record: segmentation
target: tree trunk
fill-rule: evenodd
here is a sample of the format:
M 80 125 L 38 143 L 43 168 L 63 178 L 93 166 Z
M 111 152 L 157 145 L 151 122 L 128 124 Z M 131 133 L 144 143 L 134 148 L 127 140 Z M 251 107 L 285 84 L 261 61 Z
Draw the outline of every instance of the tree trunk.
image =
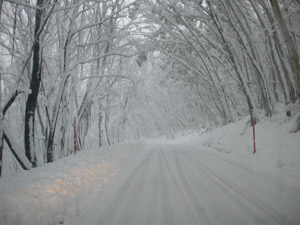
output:
M 63 79 L 60 84 L 60 85 L 55 103 L 51 120 L 50 121 L 49 131 L 47 147 L 47 163 L 53 162 L 54 156 L 54 139 L 59 114 L 60 110 L 60 106 L 63 98 L 63 96 L 68 79 L 70 76 L 66 74 L 64 74 Z
M 57 124 L 58 119 L 61 105 L 62 104 L 64 95 L 68 80 L 70 76 L 69 71 L 70 57 L 69 53 L 70 43 L 72 38 L 74 34 L 70 31 L 74 28 L 74 23 L 76 15 L 78 11 L 78 7 L 76 7 L 73 12 L 72 15 L 69 26 L 69 30 L 68 30 L 66 39 L 64 40 L 63 51 L 63 58 L 62 60 L 63 68 L 61 72 L 63 73 L 61 81 L 59 87 L 54 107 L 52 117 L 50 121 L 49 133 L 47 147 L 47 163 L 53 162 L 54 158 L 54 141 Z
M 207 3 L 209 7 L 212 20 L 217 29 L 222 41 L 223 42 L 225 51 L 228 53 L 229 59 L 233 68 L 234 72 L 235 71 L 241 86 L 243 94 L 245 95 L 250 115 L 256 117 L 256 112 L 254 101 L 251 96 L 251 93 L 246 80 L 241 72 L 240 66 L 237 60 L 239 58 L 235 51 L 230 47 L 231 45 L 226 39 L 223 33 L 224 33 L 218 17 L 214 12 L 210 2 Z
M 295 85 L 297 86 L 298 98 L 300 97 L 300 66 L 299 55 L 297 51 L 296 45 L 293 40 L 286 24 L 281 13 L 279 5 L 277 0 L 270 0 L 273 12 L 277 21 L 281 32 L 287 46 L 288 51 L 289 53 L 291 65 L 293 72 L 293 74 L 297 84 Z
M 1 178 L 3 162 L 2 163 L 3 153 L 3 130 L 4 132 L 3 126 L 4 118 L 2 110 L 2 107 L 0 109 L 0 178 Z M 0 74 L 0 106 L 2 106 L 2 93 L 1 78 L 1 72 Z M 1 4 L 2 6 L 2 2 L 1 0 Z M 1 12 L 1 7 L 0 10 Z
M 23 150 L 16 140 L 13 137 L 13 136 L 7 128 L 6 131 L 3 133 L 3 137 L 9 148 L 17 161 L 24 170 L 29 170 L 32 166 L 32 164 L 27 158 L 24 154 Z
M 1 72 L 0 74 L 0 179 L 1 177 L 3 164 L 2 160 L 3 156 L 3 124 L 4 118 L 2 110 L 2 97 L 1 80 Z M 3 0 L 0 0 L 0 20 L 1 22 L 1 18 L 2 6 Z
M 99 112 L 98 127 L 98 133 L 99 143 L 98 141 L 99 147 L 102 147 L 102 121 L 103 117 L 102 115 L 100 105 L 99 108 Z
M 0 22 L 1 20 L 1 16 L 2 8 L 3 0 L 0 0 Z
M 41 27 L 41 23 L 42 19 L 43 9 L 39 8 L 44 5 L 44 0 L 37 0 L 37 5 L 38 9 L 36 10 L 35 21 L 35 38 L 33 48 L 33 56 L 32 71 L 30 85 L 31 92 L 28 96 L 26 104 L 25 115 L 25 132 L 24 136 L 25 150 L 25 154 L 28 159 L 33 165 L 35 168 L 36 164 L 36 158 L 34 148 L 35 143 L 34 142 L 34 127 L 35 113 L 41 78 L 41 67 L 42 59 L 40 53 L 40 42 L 38 34 Z

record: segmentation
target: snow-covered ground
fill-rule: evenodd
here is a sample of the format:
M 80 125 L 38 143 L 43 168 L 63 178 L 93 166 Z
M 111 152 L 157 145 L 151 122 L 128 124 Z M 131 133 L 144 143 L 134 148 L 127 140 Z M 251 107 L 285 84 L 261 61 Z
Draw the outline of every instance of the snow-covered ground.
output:
M 33 169 L 29 171 L 25 171 L 13 177 L 0 180 L 0 225 L 48 225 L 63 224 L 66 218 L 78 216 L 92 198 L 99 193 L 112 177 L 116 175 L 139 150 L 142 149 L 145 143 L 141 142 L 136 143 L 112 146 L 108 148 L 94 149 L 83 151 L 75 155 L 61 159 L 55 163 L 47 164 L 41 167 Z
M 300 188 L 296 188 L 283 182 L 275 176 L 267 176 L 263 173 L 252 168 L 245 167 L 243 163 L 224 159 L 220 153 L 203 151 L 201 147 L 197 147 L 185 144 L 165 144 L 150 144 L 134 158 L 131 164 L 114 179 L 110 187 L 105 189 L 102 195 L 96 196 L 91 205 L 86 208 L 82 216 L 70 218 L 66 221 L 66 225 L 80 225 L 84 224 L 95 225 L 180 225 L 184 224 L 189 225 L 199 224 L 210 225 L 234 225 L 238 224 L 249 225 L 281 225 L 285 224 L 294 225 L 300 224 Z
M 285 108 L 278 106 L 275 114 L 271 118 L 260 115 L 259 121 L 255 127 L 256 145 L 256 154 L 253 154 L 253 130 L 249 123 L 249 116 L 240 118 L 238 121 L 216 128 L 207 128 L 196 131 L 186 131 L 176 135 L 172 138 L 166 138 L 164 137 L 148 140 L 149 143 L 189 144 L 199 146 L 205 146 L 207 151 L 215 151 L 220 152 L 223 157 L 245 163 L 245 165 L 262 171 L 282 176 L 286 181 L 296 186 L 300 187 L 300 132 L 295 133 L 291 132 L 295 125 L 297 116 L 300 115 L 296 108 L 292 112 L 292 117 L 285 116 Z
M 44 166 L 23 172 L 13 177 L 0 179 L 0 224 L 6 225 L 19 224 L 25 225 L 34 224 L 70 224 L 70 218 L 80 218 L 94 197 L 100 194 L 104 186 L 136 155 L 138 151 L 144 148 L 146 142 L 139 142 L 113 146 L 107 148 L 87 150 Z M 214 128 L 208 128 L 197 131 L 187 131 L 176 135 L 171 140 L 163 137 L 146 141 L 152 144 L 158 143 L 178 145 L 193 146 L 227 160 L 257 171 L 274 176 L 291 187 L 300 189 L 300 133 L 290 133 L 295 123 L 296 116 L 287 117 L 283 110 L 279 108 L 276 114 L 271 118 L 260 117 L 260 121 L 256 126 L 256 141 L 257 153 L 253 155 L 252 128 L 248 123 L 249 117 L 241 118 L 237 121 L 222 127 Z

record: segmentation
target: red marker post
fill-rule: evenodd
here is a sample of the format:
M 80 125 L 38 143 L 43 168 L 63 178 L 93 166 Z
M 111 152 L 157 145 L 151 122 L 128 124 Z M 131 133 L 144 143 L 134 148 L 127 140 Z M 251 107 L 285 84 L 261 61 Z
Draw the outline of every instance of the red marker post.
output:
M 253 148 L 254 146 L 253 154 L 257 153 L 256 152 L 256 148 L 255 135 L 255 120 L 253 116 L 250 118 L 252 119 L 253 133 Z
M 77 140 L 76 125 L 76 118 L 75 116 L 73 120 L 74 134 L 74 154 L 76 154 L 77 150 Z

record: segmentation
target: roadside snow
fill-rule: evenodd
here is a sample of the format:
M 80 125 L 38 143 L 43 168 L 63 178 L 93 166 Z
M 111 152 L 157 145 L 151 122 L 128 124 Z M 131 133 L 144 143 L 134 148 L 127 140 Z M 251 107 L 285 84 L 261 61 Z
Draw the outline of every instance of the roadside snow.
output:
M 145 145 L 143 142 L 125 144 L 79 152 L 77 155 L 64 158 L 54 163 L 44 165 L 44 166 L 20 173 L 15 177 L 0 179 L 0 225 L 11 225 L 16 224 L 29 225 L 38 224 L 40 225 L 63 224 L 66 218 L 80 216 L 81 212 L 89 202 L 93 196 L 100 192 L 112 177 L 117 174 L 124 165 Z
M 178 134 L 172 139 L 161 138 L 148 140 L 149 143 L 190 144 L 198 147 L 203 150 L 204 148 L 208 151 L 216 151 L 220 152 L 222 156 L 228 159 L 242 162 L 245 166 L 257 169 L 261 171 L 280 176 L 287 182 L 294 186 L 300 187 L 300 132 L 294 133 L 291 132 L 294 128 L 297 116 L 297 110 L 295 109 L 292 117 L 285 116 L 285 108 L 278 106 L 275 114 L 270 118 L 261 116 L 255 128 L 256 136 L 256 147 L 257 153 L 253 155 L 253 130 L 249 123 L 249 116 L 240 118 L 237 122 L 230 123 L 225 126 L 214 128 L 207 128 L 196 131 L 186 131 L 180 135 Z

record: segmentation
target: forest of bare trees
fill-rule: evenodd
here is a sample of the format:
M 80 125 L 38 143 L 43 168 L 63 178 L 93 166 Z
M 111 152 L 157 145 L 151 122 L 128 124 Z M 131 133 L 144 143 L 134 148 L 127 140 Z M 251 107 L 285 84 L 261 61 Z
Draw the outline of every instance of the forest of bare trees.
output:
M 49 163 L 73 153 L 73 118 L 76 116 L 77 144 L 80 151 L 90 146 L 102 146 L 164 134 L 171 135 L 181 130 L 193 129 L 210 124 L 220 125 L 230 123 L 243 114 L 256 119 L 263 113 L 267 117 L 273 116 L 275 104 L 285 104 L 289 117 L 291 107 L 299 107 L 300 87 L 300 0 L 111 0 L 1 0 L 0 9 L 0 174 L 8 174 Z M 292 133 L 300 130 L 300 116 L 297 123 Z

